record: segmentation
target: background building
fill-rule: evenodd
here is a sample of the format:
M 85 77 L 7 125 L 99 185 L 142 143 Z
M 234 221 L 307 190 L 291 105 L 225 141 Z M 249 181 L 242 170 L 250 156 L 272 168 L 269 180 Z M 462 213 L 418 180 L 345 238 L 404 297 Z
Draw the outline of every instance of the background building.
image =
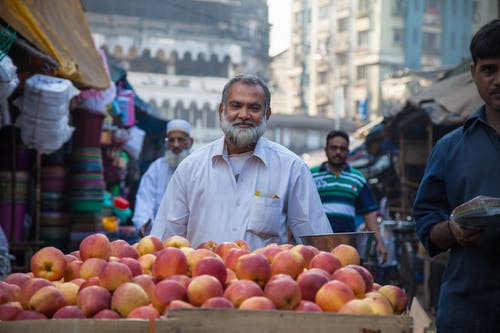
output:
M 182 1 L 170 0 L 82 0 L 86 10 L 86 16 L 97 46 L 104 49 L 110 61 L 119 64 L 128 71 L 128 80 L 140 96 L 157 108 L 163 117 L 170 118 L 182 118 L 192 122 L 194 129 L 193 135 L 197 146 L 201 145 L 221 135 L 216 114 L 221 92 L 229 77 L 241 72 L 256 74 L 267 80 L 270 59 L 268 55 L 269 43 L 269 27 L 266 0 L 235 1 L 227 0 L 186 0 Z
M 337 119 L 336 126 L 340 124 L 339 119 L 349 118 L 363 121 L 372 120 L 385 111 L 381 96 L 380 82 L 391 73 L 402 69 L 425 70 L 454 66 L 470 55 L 468 48 L 472 34 L 481 26 L 499 15 L 499 3 L 495 0 L 360 0 L 292 0 L 291 13 L 291 32 L 288 76 L 292 87 L 288 97 L 290 102 L 289 112 L 295 114 L 321 116 Z

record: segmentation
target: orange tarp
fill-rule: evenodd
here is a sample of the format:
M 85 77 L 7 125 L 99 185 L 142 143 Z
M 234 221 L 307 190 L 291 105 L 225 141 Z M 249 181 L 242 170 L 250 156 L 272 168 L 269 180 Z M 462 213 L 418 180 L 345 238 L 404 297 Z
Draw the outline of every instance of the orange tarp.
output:
M 40 51 L 52 57 L 59 64 L 52 75 L 62 77 L 70 80 L 79 88 L 92 88 L 103 89 L 109 87 L 109 80 L 96 49 L 84 13 L 80 0 L 0 0 L 0 17 L 27 41 Z

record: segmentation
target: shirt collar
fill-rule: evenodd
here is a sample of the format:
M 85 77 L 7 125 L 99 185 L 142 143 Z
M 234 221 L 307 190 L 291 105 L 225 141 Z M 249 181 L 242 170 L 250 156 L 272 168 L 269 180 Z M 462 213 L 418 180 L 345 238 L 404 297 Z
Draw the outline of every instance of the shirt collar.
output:
M 320 165 L 320 171 L 326 171 L 330 172 L 330 171 L 327 166 L 327 160 Z M 350 172 L 351 171 L 351 167 L 346 161 L 345 166 L 345 167 L 342 171 Z
M 215 141 L 213 149 L 212 149 L 210 157 L 212 161 L 212 167 L 216 161 L 220 159 L 224 159 L 228 160 L 227 148 L 225 144 L 225 137 L 223 136 Z M 255 148 L 252 154 L 263 162 L 266 167 L 269 163 L 269 159 L 264 148 L 266 145 L 266 139 L 261 136 L 258 140 Z
M 477 122 L 482 122 L 483 124 L 487 124 L 485 114 L 485 105 L 482 105 L 481 107 L 477 109 L 474 113 L 469 116 L 464 123 L 463 127 L 463 131 L 465 132 L 475 124 L 479 123 Z

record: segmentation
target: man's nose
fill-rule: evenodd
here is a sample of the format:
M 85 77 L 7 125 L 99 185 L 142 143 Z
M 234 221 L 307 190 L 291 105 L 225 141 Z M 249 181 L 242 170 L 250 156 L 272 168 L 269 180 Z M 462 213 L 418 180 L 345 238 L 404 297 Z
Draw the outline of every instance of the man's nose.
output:
M 249 119 L 250 117 L 250 113 L 248 108 L 244 106 L 240 109 L 238 116 L 241 119 Z

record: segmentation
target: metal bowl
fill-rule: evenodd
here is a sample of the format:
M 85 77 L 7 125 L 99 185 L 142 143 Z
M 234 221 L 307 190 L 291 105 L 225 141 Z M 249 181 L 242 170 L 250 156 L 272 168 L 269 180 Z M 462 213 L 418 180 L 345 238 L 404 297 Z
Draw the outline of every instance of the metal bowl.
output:
M 362 260 L 366 259 L 369 255 L 371 247 L 371 243 L 374 237 L 375 232 L 351 232 L 349 233 L 339 233 L 319 235 L 302 236 L 301 238 L 303 243 L 307 245 L 311 245 L 322 251 L 330 251 L 338 245 L 341 244 L 349 244 L 357 249 L 361 259 Z

